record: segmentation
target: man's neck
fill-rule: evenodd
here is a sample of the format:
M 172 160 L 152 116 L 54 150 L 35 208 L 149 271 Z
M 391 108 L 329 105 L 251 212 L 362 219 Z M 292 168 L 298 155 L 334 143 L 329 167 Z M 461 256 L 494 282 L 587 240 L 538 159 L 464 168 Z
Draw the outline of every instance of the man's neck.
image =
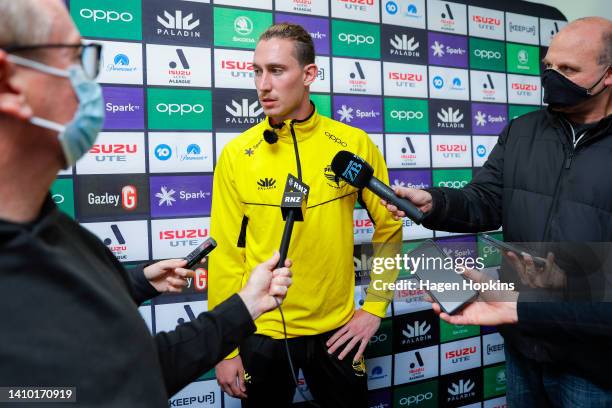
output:
M 314 108 L 310 102 L 310 98 L 307 98 L 305 103 L 302 103 L 299 108 L 295 110 L 291 113 L 285 116 L 281 117 L 270 117 L 270 123 L 273 125 L 277 125 L 282 122 L 289 119 L 300 121 L 302 121 L 309 117 L 312 113 Z
M 37 151 L 35 147 L 31 149 L 19 148 L 10 144 L 11 140 L 7 137 L 0 136 L 0 149 L 3 153 L 0 159 L 0 209 L 0 219 L 11 222 L 20 223 L 26 223 L 35 220 L 39 214 L 43 205 L 51 184 L 56 177 L 59 167 L 56 160 L 49 152 Z

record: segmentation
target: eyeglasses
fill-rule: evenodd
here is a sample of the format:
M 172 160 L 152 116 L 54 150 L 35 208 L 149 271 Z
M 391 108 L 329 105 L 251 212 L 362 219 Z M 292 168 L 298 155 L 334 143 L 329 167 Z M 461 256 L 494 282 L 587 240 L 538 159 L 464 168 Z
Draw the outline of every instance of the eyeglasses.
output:
M 102 46 L 101 44 L 93 43 L 87 44 L 44 44 L 34 45 L 12 46 L 2 48 L 9 53 L 27 51 L 48 48 L 79 48 L 79 54 L 80 62 L 87 77 L 93 80 L 97 78 L 100 70 L 100 65 Z

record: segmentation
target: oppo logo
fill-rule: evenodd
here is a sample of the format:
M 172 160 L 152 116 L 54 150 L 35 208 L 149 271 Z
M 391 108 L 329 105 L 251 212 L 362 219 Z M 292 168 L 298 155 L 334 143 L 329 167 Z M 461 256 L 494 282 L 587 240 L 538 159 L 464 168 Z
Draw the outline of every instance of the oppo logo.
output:
M 59 193 L 55 193 L 57 194 L 53 194 L 52 198 L 53 200 L 56 204 L 60 204 L 64 203 L 65 199 L 64 195 L 63 195 Z
M 168 113 L 168 116 L 172 116 L 173 114 L 180 113 L 180 116 L 191 113 L 200 114 L 204 112 L 204 106 L 200 104 L 191 105 L 189 104 L 171 104 L 159 103 L 156 107 L 157 111 L 161 113 Z
M 122 203 L 122 207 L 127 210 L 132 210 L 136 208 L 138 200 L 137 197 L 137 191 L 135 187 L 131 185 L 128 185 L 123 187 L 121 191 Z
M 404 73 L 393 72 L 389 72 L 389 79 L 396 80 L 422 82 L 423 76 L 422 78 L 422 74 Z
M 438 187 L 461 188 L 468 184 L 468 181 L 463 181 L 455 180 L 453 181 L 442 181 L 438 182 Z
M 347 143 L 343 141 L 339 138 L 332 134 L 326 131 L 325 134 L 327 136 L 329 140 L 335 143 L 337 143 L 344 147 L 347 147 Z
M 500 26 L 501 24 L 501 20 L 496 18 L 491 17 L 487 17 L 475 15 L 473 17 L 472 15 L 472 20 L 476 23 L 483 24 L 487 24 L 491 25 Z
M 424 401 L 429 400 L 433 398 L 433 393 L 431 392 L 426 392 L 428 393 L 424 393 L 408 396 L 410 397 L 404 397 L 399 400 L 399 404 L 403 406 L 409 406 L 413 404 L 418 404 Z
M 385 333 L 380 333 L 382 334 L 372 336 L 369 342 L 371 344 L 381 343 L 386 341 L 388 337 Z
M 354 43 L 358 45 L 362 44 L 366 44 L 370 45 L 374 44 L 375 40 L 373 36 L 366 36 L 359 34 L 353 34 L 341 33 L 338 35 L 338 39 L 343 42 L 345 42 L 350 45 Z
M 417 111 L 402 111 L 395 110 L 391 111 L 391 118 L 401 120 L 423 119 L 423 112 Z
M 480 58 L 487 59 L 495 59 L 499 60 L 502 57 L 500 52 L 498 51 L 485 50 L 481 49 L 477 49 L 474 51 L 474 55 Z
M 120 13 L 116 11 L 112 10 L 107 11 L 105 10 L 101 10 L 81 9 L 80 14 L 81 17 L 87 19 L 91 19 L 95 22 L 99 20 L 105 21 L 108 23 L 115 21 L 129 22 L 133 21 L 133 16 L 131 13 L 125 12 Z

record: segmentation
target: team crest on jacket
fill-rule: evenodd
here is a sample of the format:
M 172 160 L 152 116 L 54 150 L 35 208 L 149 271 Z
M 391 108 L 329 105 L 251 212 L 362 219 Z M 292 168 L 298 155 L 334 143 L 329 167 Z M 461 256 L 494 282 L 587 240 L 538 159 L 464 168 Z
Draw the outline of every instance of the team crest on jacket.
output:
M 338 189 L 343 188 L 346 183 L 337 176 L 333 171 L 331 167 L 331 165 L 327 165 L 324 170 L 324 176 L 327 180 L 327 184 L 331 187 Z

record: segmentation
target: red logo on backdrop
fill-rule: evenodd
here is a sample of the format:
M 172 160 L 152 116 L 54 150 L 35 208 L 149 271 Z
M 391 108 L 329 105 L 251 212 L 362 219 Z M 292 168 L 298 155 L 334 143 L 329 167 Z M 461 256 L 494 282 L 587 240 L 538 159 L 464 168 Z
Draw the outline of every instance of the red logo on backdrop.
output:
M 199 268 L 195 270 L 195 290 L 198 291 L 203 291 L 207 289 L 208 277 L 208 271 L 203 268 Z
M 137 191 L 135 187 L 131 185 L 128 185 L 123 187 L 121 191 L 122 201 L 122 207 L 127 210 L 132 210 L 136 208 L 138 201 L 137 195 Z

